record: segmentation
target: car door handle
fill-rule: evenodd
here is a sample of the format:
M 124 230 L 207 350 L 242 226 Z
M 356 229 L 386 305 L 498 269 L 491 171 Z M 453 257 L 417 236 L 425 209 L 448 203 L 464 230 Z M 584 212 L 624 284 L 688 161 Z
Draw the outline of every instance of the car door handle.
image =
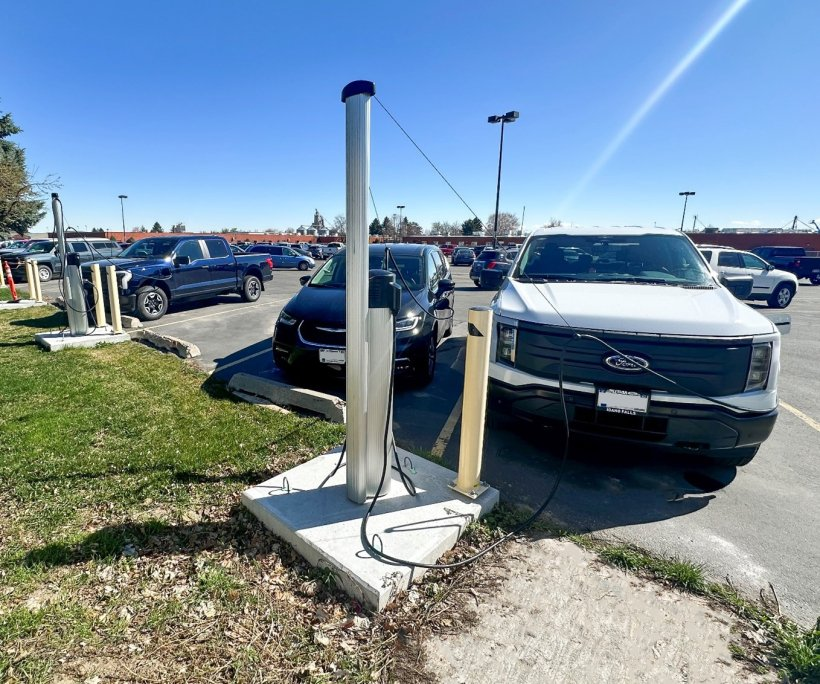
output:
M 210 268 L 209 266 L 205 265 L 203 266 L 198 267 L 201 269 L 205 269 L 206 270 Z

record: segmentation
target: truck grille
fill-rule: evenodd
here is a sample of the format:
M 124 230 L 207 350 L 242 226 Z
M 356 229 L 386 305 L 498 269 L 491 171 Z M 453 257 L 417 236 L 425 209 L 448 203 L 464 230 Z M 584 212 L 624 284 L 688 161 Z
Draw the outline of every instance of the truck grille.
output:
M 585 332 L 595 335 L 625 354 L 638 356 L 647 361 L 650 368 L 678 383 L 684 388 L 709 396 L 720 396 L 744 392 L 751 353 L 751 338 L 694 338 L 620 334 L 589 330 Z M 645 371 L 631 373 L 615 370 L 603 361 L 614 353 L 595 340 L 573 338 L 572 333 L 565 328 L 527 324 L 519 325 L 515 367 L 536 376 L 554 378 L 558 376 L 562 350 L 566 344 L 564 359 L 564 377 L 566 381 L 589 382 L 598 386 L 640 390 L 662 390 L 681 394 L 681 389 Z

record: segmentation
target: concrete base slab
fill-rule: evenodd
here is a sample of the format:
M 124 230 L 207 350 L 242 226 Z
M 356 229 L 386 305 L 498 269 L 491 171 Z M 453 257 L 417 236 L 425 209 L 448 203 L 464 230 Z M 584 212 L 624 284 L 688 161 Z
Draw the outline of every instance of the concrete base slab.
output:
M 78 336 L 71 336 L 68 331 L 53 331 L 35 334 L 35 342 L 48 351 L 57 351 L 67 348 L 90 348 L 105 343 L 109 344 L 126 342 L 130 341 L 129 335 L 122 333 L 114 333 L 107 325 L 106 328 L 98 328 L 90 334 Z
M 137 329 L 129 334 L 131 339 L 135 341 L 142 342 L 161 351 L 173 353 L 183 359 L 198 358 L 201 354 L 198 346 L 181 339 L 166 335 L 161 334 L 147 329 Z
M 37 301 L 29 299 L 22 299 L 16 302 L 0 302 L 0 312 L 12 311 L 21 309 L 45 306 L 49 305 L 47 302 Z
M 315 458 L 242 493 L 242 502 L 266 527 L 289 543 L 312 565 L 329 567 L 333 571 L 338 585 L 354 598 L 373 610 L 382 610 L 399 593 L 424 574 L 424 570 L 402 565 L 387 564 L 372 557 L 363 547 L 360 535 L 361 519 L 370 504 L 355 504 L 346 497 L 346 473 L 343 467 L 319 489 L 319 485 L 333 470 L 341 452 L 337 450 Z M 391 470 L 393 479 L 389 494 L 380 499 L 368 521 L 367 534 L 372 543 L 375 534 L 379 535 L 383 552 L 399 558 L 421 563 L 435 563 L 443 553 L 453 547 L 467 525 L 486 514 L 498 503 L 499 492 L 491 487 L 474 501 L 460 496 L 447 487 L 456 473 L 399 448 L 399 457 L 416 488 L 417 496 L 413 497 L 406 491 L 396 471 Z M 411 472 L 408 457 L 415 471 Z

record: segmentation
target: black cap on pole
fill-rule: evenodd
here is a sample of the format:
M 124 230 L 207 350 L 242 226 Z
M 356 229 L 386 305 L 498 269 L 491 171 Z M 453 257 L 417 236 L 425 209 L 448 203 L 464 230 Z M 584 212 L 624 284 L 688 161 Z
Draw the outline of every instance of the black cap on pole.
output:
M 364 80 L 357 80 L 349 83 L 342 89 L 341 99 L 343 103 L 350 97 L 361 94 L 366 94 L 370 96 L 376 95 L 375 85 L 373 82 Z

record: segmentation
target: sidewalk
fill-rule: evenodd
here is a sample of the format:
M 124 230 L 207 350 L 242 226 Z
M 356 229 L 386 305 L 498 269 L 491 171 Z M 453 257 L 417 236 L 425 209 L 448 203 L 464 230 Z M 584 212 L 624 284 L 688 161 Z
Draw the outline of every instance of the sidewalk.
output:
M 503 569 L 506 577 L 499 593 L 483 599 L 477 610 L 479 623 L 467 634 L 427 641 L 428 668 L 444 684 L 492 682 L 540 683 L 651 682 L 756 682 L 775 681 L 774 676 L 758 677 L 733 660 L 728 647 L 732 638 L 733 615 L 708 605 L 704 600 L 601 564 L 593 554 L 570 542 L 545 539 L 513 547 L 518 556 Z

